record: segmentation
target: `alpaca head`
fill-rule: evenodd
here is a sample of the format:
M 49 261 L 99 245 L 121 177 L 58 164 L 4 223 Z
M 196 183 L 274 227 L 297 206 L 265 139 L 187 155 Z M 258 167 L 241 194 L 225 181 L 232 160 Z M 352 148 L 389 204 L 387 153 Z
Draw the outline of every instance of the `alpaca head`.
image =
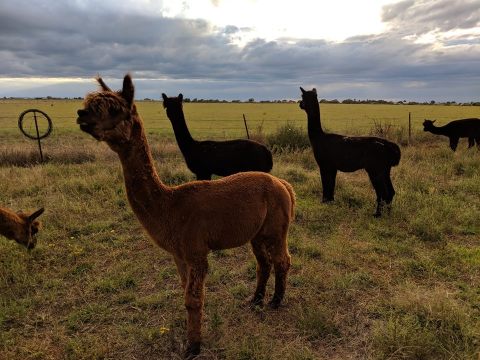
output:
M 10 230 L 11 232 L 8 237 L 11 238 L 28 249 L 33 249 L 36 245 L 37 241 L 35 236 L 38 232 L 41 227 L 41 223 L 35 219 L 41 215 L 44 211 L 44 208 L 42 208 L 30 214 L 26 214 L 22 212 L 17 212 L 17 222 L 15 227 Z
M 317 93 L 315 88 L 309 91 L 304 90 L 301 86 L 300 89 L 302 93 L 302 99 L 299 104 L 300 108 L 306 111 L 307 110 L 309 105 L 313 102 L 318 103 Z
M 84 102 L 84 108 L 77 111 L 78 115 L 77 122 L 80 126 L 81 130 L 89 134 L 98 140 L 106 142 L 113 150 L 117 152 L 131 141 L 133 127 L 140 121 L 136 114 L 136 108 L 134 104 L 134 87 L 131 77 L 128 73 L 124 78 L 122 90 L 116 91 L 112 91 L 104 82 L 100 77 L 96 78 L 102 90 L 87 95 Z
M 433 125 L 436 120 L 431 120 L 425 119 L 423 123 L 424 129 L 424 131 L 429 131 L 435 127 L 434 125 Z
M 180 93 L 177 97 L 169 97 L 164 93 L 162 93 L 163 103 L 163 105 L 166 110 L 167 116 L 171 121 L 176 118 L 175 113 L 182 109 L 183 97 L 184 96 Z

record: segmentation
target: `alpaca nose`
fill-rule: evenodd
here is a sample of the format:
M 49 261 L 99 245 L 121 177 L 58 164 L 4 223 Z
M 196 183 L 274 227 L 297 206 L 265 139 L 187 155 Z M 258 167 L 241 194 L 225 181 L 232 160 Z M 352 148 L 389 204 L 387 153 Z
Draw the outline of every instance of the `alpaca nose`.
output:
M 85 116 L 89 113 L 87 111 L 83 109 L 81 109 L 77 110 L 78 117 L 79 116 Z

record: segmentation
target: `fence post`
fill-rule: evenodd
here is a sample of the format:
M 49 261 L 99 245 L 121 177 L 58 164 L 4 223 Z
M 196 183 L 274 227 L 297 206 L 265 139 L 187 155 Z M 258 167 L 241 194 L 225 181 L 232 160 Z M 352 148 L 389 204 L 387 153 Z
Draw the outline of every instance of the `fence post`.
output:
M 39 151 L 42 164 L 44 160 L 43 158 L 43 154 L 41 146 L 40 136 L 39 131 L 37 118 L 35 110 L 34 112 L 34 119 L 36 130 L 37 139 L 38 143 Z
M 241 114 L 243 115 L 243 118 L 244 122 L 247 135 L 247 138 L 250 139 L 249 134 L 249 133 L 246 120 L 245 114 Z
M 409 112 L 408 123 L 408 145 L 410 145 L 411 141 L 411 112 Z

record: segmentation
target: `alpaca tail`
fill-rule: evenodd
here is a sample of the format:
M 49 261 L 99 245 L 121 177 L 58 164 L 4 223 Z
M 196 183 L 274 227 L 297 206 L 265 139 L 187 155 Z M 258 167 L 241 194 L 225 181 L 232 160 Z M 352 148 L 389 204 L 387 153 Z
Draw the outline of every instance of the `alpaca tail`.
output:
M 392 166 L 396 166 L 399 164 L 401 157 L 401 151 L 398 145 L 394 143 L 390 142 L 386 142 L 387 148 L 390 154 L 389 161 L 390 159 L 390 165 Z
M 291 206 L 291 211 L 290 215 L 292 221 L 293 220 L 295 215 L 296 196 L 293 188 L 292 185 L 285 180 L 279 178 L 279 180 L 284 186 L 288 192 L 290 196 Z
M 266 162 L 265 166 L 266 172 L 270 172 L 272 170 L 273 166 L 273 157 L 271 152 L 266 146 L 264 150 L 265 154 L 265 158 Z

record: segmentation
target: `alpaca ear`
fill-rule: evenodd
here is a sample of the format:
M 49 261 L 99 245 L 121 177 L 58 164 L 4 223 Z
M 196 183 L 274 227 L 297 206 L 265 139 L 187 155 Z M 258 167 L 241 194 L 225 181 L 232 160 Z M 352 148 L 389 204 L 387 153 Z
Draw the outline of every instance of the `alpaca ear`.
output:
M 301 86 L 300 89 L 302 93 L 303 94 L 307 93 L 306 92 Z
M 29 222 L 32 222 L 44 212 L 44 208 L 43 207 L 41 208 L 30 215 L 29 216 L 28 218 Z
M 162 93 L 162 97 L 165 102 L 168 98 L 166 94 L 164 93 Z
M 317 93 L 317 92 L 316 88 L 313 88 L 312 90 L 316 95 Z
M 183 95 L 181 92 L 178 96 L 179 100 L 182 101 L 183 101 Z
M 99 84 L 101 87 L 103 91 L 107 91 L 111 92 L 112 90 L 108 87 L 100 76 L 101 75 L 97 74 L 96 79 Z
M 134 86 L 130 74 L 127 74 L 124 78 L 122 91 L 121 93 L 122 97 L 126 100 L 129 105 L 133 105 L 134 93 Z

